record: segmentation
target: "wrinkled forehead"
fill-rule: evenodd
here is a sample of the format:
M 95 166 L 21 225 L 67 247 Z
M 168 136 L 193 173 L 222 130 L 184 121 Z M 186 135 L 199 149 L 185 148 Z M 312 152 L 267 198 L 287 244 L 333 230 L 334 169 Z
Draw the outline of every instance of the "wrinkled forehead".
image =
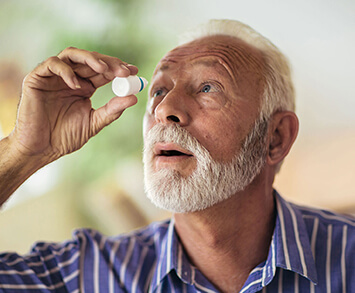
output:
M 188 64 L 202 58 L 210 57 L 225 66 L 231 75 L 237 78 L 242 74 L 253 72 L 258 78 L 262 78 L 264 71 L 264 64 L 263 55 L 261 51 L 241 40 L 235 37 L 220 35 L 215 35 L 201 38 L 186 44 L 180 46 L 170 51 L 161 59 L 156 68 L 153 76 L 159 71 L 161 71 L 175 65 Z

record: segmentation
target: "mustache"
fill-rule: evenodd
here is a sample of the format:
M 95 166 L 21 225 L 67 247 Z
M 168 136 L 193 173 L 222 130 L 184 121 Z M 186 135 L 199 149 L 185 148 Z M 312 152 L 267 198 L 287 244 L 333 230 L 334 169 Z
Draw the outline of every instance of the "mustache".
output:
M 161 142 L 172 142 L 189 151 L 193 153 L 196 157 L 204 156 L 209 153 L 205 147 L 201 145 L 195 137 L 185 129 L 177 124 L 161 125 L 163 124 L 157 124 L 152 128 L 151 128 L 144 138 L 144 152 L 151 152 L 153 149 L 155 144 Z

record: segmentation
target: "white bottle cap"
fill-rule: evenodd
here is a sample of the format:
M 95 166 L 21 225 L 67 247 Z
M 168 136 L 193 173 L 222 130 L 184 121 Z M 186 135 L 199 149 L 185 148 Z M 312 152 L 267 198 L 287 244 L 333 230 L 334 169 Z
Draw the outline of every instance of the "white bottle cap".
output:
M 117 77 L 113 80 L 112 85 L 112 89 L 116 96 L 122 97 L 130 95 L 134 95 L 138 93 L 144 89 L 148 83 L 148 82 L 145 78 L 131 75 L 125 78 Z

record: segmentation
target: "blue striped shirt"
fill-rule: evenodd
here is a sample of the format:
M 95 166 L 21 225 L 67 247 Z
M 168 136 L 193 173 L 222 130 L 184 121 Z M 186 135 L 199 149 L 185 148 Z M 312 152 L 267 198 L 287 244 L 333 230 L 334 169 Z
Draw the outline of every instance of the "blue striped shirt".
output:
M 87 229 L 76 230 L 73 235 L 73 240 L 58 244 L 50 243 L 37 243 L 28 255 L 20 256 L 14 253 L 0 254 L 0 292 L 172 292 L 218 292 L 214 286 L 207 280 L 197 268 L 191 265 L 175 232 L 173 220 L 151 224 L 147 227 L 128 234 L 115 237 L 107 237 L 93 230 Z M 267 260 L 253 269 L 240 292 L 339 292 L 344 293 L 355 292 L 355 219 L 334 214 L 330 212 L 298 206 L 285 201 L 275 192 L 277 212 L 276 222 Z

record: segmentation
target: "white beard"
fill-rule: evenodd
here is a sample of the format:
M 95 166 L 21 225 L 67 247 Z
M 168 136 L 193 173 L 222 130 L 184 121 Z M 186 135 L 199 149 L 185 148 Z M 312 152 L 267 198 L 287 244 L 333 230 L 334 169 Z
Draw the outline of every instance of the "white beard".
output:
M 157 124 L 149 131 L 145 138 L 143 158 L 144 166 L 144 179 L 145 189 L 147 196 L 157 207 L 177 213 L 185 213 L 203 210 L 229 198 L 249 185 L 260 172 L 265 163 L 266 153 L 266 146 L 265 142 L 267 127 L 267 123 L 263 120 L 259 120 L 245 139 L 242 147 L 238 155 L 230 162 L 226 163 L 222 163 L 214 161 L 207 150 L 187 131 L 183 128 L 176 124 L 165 125 Z M 190 176 L 184 177 L 178 171 L 169 169 L 161 169 L 155 172 L 153 164 L 153 151 L 154 145 L 158 142 L 172 142 L 193 153 L 197 163 L 196 168 Z

